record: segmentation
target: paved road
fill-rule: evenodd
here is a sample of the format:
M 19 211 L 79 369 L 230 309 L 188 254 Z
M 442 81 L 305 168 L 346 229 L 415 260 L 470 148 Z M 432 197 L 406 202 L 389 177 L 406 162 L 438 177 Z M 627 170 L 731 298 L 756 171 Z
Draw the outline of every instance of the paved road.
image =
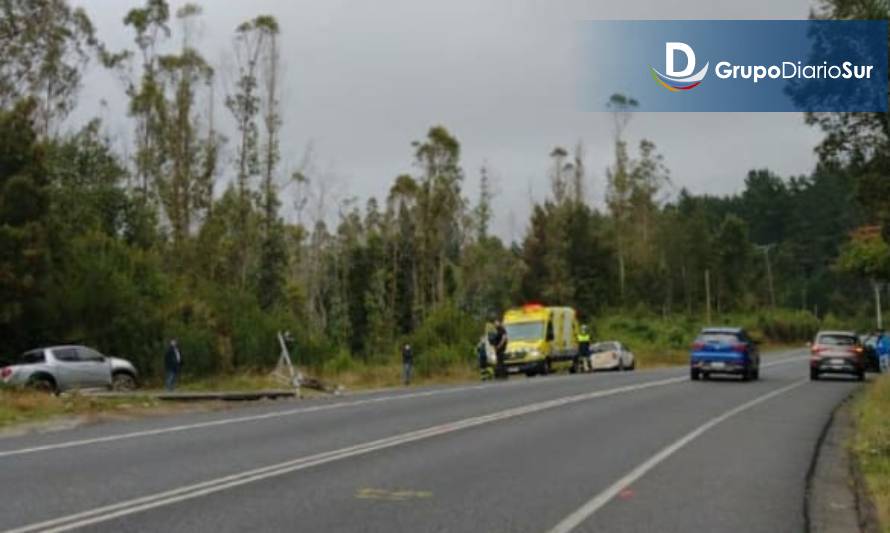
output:
M 539 531 L 623 531 L 800 531 L 806 528 L 803 507 L 806 475 L 820 434 L 833 408 L 859 386 L 850 380 L 808 382 L 806 354 L 798 350 L 765 356 L 761 382 L 714 381 L 689 382 L 686 370 L 676 369 L 513 380 L 505 383 L 382 392 L 327 400 L 274 403 L 231 411 L 91 426 L 68 431 L 0 440 L 0 530 L 189 531 Z

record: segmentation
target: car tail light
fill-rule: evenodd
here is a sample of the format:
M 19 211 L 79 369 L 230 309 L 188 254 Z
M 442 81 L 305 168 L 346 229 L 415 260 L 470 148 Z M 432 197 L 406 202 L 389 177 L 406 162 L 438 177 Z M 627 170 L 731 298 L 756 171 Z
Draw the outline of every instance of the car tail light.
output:
M 12 368 L 10 367 L 5 367 L 1 369 L 0 370 L 0 379 L 6 379 L 10 377 L 12 373 Z
M 736 343 L 732 345 L 732 350 L 735 352 L 743 353 L 747 351 L 748 346 L 744 343 Z
M 811 351 L 812 355 L 816 356 L 826 349 L 825 347 L 820 345 L 814 344 L 811 349 Z
M 692 344 L 692 349 L 695 350 L 701 350 L 704 348 L 705 344 L 702 342 L 697 341 Z

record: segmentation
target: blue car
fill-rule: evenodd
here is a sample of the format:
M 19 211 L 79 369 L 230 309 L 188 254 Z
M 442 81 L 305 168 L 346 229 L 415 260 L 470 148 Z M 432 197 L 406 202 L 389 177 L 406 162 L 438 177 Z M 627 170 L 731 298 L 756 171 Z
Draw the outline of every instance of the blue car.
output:
M 713 374 L 732 375 L 739 375 L 743 381 L 755 380 L 759 379 L 760 357 L 758 346 L 742 328 L 720 327 L 703 329 L 693 343 L 690 364 L 690 375 L 692 380 L 706 379 Z

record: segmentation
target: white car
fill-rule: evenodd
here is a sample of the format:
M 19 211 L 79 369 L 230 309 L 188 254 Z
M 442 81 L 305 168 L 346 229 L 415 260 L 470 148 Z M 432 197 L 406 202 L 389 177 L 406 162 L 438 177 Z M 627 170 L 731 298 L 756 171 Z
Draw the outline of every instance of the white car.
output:
M 590 363 L 592 370 L 634 370 L 636 365 L 635 356 L 625 345 L 618 341 L 606 341 L 594 344 L 591 348 Z
M 137 386 L 138 372 L 132 363 L 123 359 L 106 356 L 90 348 L 82 346 L 55 346 L 28 351 L 15 358 L 6 366 L 0 365 L 0 382 L 6 385 L 17 386 L 26 386 L 53 392 L 59 392 L 74 389 L 104 388 L 121 391 L 133 390 Z

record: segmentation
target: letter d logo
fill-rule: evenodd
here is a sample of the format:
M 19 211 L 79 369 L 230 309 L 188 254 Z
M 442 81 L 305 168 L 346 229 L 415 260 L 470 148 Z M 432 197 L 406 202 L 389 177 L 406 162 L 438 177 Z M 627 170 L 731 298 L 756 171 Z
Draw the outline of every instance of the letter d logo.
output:
M 688 76 L 693 73 L 696 62 L 695 54 L 693 50 L 688 44 L 680 42 L 669 42 L 665 44 L 666 52 L 666 75 L 671 77 L 682 78 Z M 676 71 L 674 67 L 674 60 L 676 52 L 681 52 L 685 54 L 687 59 L 686 68 L 681 71 Z
M 666 74 L 662 74 L 650 66 L 650 71 L 656 82 L 671 92 L 687 91 L 698 86 L 706 75 L 709 67 L 709 62 L 697 73 L 693 74 L 696 64 L 696 57 L 694 51 L 688 44 L 680 42 L 665 42 L 665 58 Z M 676 71 L 674 62 L 677 52 L 683 53 L 686 57 L 686 67 L 681 71 Z

